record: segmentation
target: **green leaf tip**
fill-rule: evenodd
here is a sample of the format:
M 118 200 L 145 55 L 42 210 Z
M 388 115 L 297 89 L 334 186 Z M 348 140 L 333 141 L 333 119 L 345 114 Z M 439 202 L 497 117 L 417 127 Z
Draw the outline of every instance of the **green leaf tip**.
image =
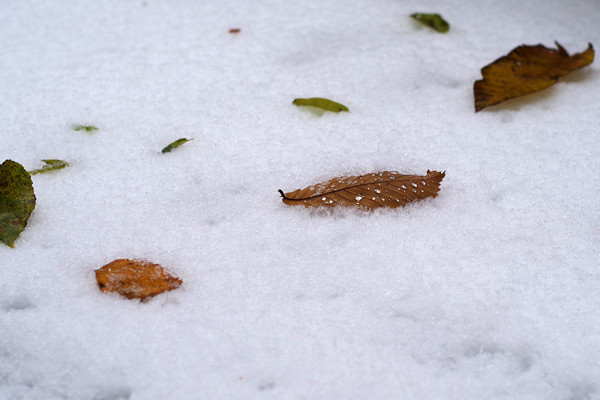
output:
M 55 159 L 44 159 L 42 160 L 45 164 L 42 168 L 33 170 L 27 172 L 31 175 L 40 174 L 40 173 L 44 173 L 55 170 L 62 169 L 70 165 L 66 161 Z
M 450 27 L 447 21 L 446 21 L 438 14 L 416 13 L 410 15 L 412 18 L 427 26 L 428 26 L 440 33 L 445 33 L 449 31 Z
M 346 106 L 328 99 L 322 98 L 297 98 L 293 100 L 293 104 L 297 106 L 301 106 L 314 107 L 322 110 L 339 113 L 343 111 L 348 112 L 349 110 Z
M 92 132 L 98 130 L 98 128 L 94 126 L 90 125 L 75 125 L 72 127 L 74 131 L 81 131 Z
M 0 241 L 10 247 L 14 248 L 14 242 L 25 228 L 27 224 L 28 219 L 35 207 L 36 201 L 31 177 L 22 165 L 12 160 L 6 160 L 0 166 Z
M 165 153 L 170 152 L 174 149 L 179 147 L 184 144 L 190 141 L 195 140 L 193 139 L 181 138 L 173 142 L 164 148 L 162 149 L 161 153 Z

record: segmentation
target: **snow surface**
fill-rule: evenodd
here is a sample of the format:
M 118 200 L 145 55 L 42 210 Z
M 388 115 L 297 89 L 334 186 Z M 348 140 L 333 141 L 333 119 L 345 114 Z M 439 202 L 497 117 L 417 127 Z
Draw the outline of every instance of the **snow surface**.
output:
M 589 42 L 600 48 L 598 0 L 499 1 L 335 0 L 190 1 L 178 0 L 4 0 L 0 14 L 0 92 L 1 160 L 14 159 L 30 170 L 41 166 L 41 158 L 59 158 L 72 164 L 67 169 L 33 177 L 38 204 L 14 249 L 0 245 L 0 399 L 19 399 L 600 399 L 600 272 L 599 267 L 600 195 L 600 83 L 597 62 L 564 78 L 552 88 L 474 114 L 472 86 L 484 66 L 519 45 L 560 42 L 571 53 L 583 51 Z M 340 175 L 389 169 L 424 175 L 427 169 L 447 171 L 438 197 L 406 208 L 371 213 L 344 211 L 329 213 L 284 206 L 276 190 L 290 191 Z M 181 288 L 142 303 L 99 292 L 93 271 L 116 258 L 147 258 L 184 280 Z M 295 97 L 326 97 L 349 106 L 351 112 L 318 117 L 290 104 Z M 412 12 L 439 12 L 452 24 L 444 36 L 409 19 Z M 181 136 L 196 139 L 167 155 L 159 150 Z M 101 128 L 94 133 L 72 131 L 72 124 L 92 124 Z

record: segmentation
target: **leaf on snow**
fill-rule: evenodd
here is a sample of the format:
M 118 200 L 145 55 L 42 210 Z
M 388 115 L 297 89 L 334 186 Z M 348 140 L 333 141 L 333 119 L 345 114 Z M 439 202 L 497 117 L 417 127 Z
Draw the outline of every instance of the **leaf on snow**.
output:
M 416 13 L 410 15 L 412 18 L 427 26 L 428 26 L 440 33 L 445 33 L 449 31 L 450 27 L 447 21 L 446 21 L 438 14 Z
M 430 197 L 436 197 L 440 189 L 440 184 L 446 172 L 428 171 L 426 176 L 411 175 L 403 175 L 393 170 L 356 176 L 340 177 L 288 193 L 279 190 L 283 202 L 288 205 L 302 205 L 306 207 L 321 206 L 333 207 L 337 206 L 350 207 L 357 207 L 365 209 L 375 209 L 381 207 L 395 208 L 401 206 Z
M 349 110 L 346 106 L 328 99 L 322 98 L 297 98 L 293 100 L 293 105 L 299 106 L 314 107 L 325 111 L 329 111 L 338 113 L 342 111 L 348 112 Z
M 475 108 L 476 112 L 486 107 L 497 104 L 505 100 L 521 96 L 545 89 L 557 82 L 558 78 L 592 63 L 594 58 L 594 50 L 591 42 L 583 53 L 579 53 L 569 56 L 568 52 L 556 41 L 557 49 L 546 48 L 542 45 L 523 45 L 516 48 L 507 55 L 482 68 L 481 72 L 484 79 L 474 82 Z
M 73 128 L 73 130 L 78 131 L 83 131 L 90 132 L 98 130 L 98 128 L 94 126 L 90 125 L 74 125 Z
M 115 292 L 129 299 L 139 298 L 143 301 L 148 297 L 154 296 L 166 291 L 172 290 L 177 288 L 182 284 L 182 280 L 172 276 L 163 269 L 160 265 L 152 263 L 146 260 L 117 259 L 95 271 L 97 283 L 100 290 L 104 292 Z
M 60 160 L 56 159 L 44 159 L 42 160 L 45 164 L 42 168 L 33 170 L 28 172 L 31 175 L 33 175 L 47 172 L 64 168 L 68 166 L 69 164 L 65 161 Z
M 170 152 L 174 149 L 179 147 L 184 144 L 190 141 L 194 140 L 195 139 L 191 139 L 181 138 L 173 142 L 164 148 L 163 148 L 161 152 L 164 153 Z
M 28 219 L 35 207 L 36 201 L 31 177 L 23 167 L 22 165 L 11 160 L 6 160 L 0 166 L 0 241 L 9 246 L 14 248 L 14 242 L 25 228 L 27 224 Z

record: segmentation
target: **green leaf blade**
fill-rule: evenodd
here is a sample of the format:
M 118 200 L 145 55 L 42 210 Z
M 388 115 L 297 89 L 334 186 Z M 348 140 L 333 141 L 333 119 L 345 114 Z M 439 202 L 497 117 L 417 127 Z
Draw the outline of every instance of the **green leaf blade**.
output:
M 170 152 L 175 149 L 188 142 L 194 140 L 194 139 L 181 138 L 173 142 L 164 148 L 162 149 L 161 153 L 165 153 Z
M 92 132 L 98 130 L 98 128 L 94 126 L 90 125 L 74 125 L 73 128 L 74 131 L 81 131 Z
M 450 27 L 449 23 L 442 18 L 440 14 L 415 13 L 411 15 L 412 18 L 425 25 L 430 27 L 440 33 L 445 33 L 449 31 Z
M 331 100 L 323 98 L 297 98 L 293 100 L 293 104 L 297 106 L 314 107 L 322 110 L 327 111 L 338 113 L 343 111 L 348 112 L 349 110 L 346 106 L 340 103 L 335 102 Z
M 42 160 L 45 164 L 42 168 L 33 170 L 28 172 L 30 175 L 34 175 L 64 168 L 70 165 L 66 161 L 55 159 L 44 159 Z
M 0 241 L 10 247 L 14 247 L 14 242 L 25 228 L 29 217 L 35 208 L 36 200 L 33 188 L 33 183 L 29 174 L 22 165 L 11 160 L 6 160 L 0 167 Z

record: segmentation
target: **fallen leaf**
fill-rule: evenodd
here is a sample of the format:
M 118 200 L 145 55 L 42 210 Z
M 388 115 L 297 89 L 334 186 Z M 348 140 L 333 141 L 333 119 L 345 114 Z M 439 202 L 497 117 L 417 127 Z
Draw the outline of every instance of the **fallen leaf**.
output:
M 90 132 L 98 130 L 98 128 L 94 126 L 88 125 L 74 125 L 73 128 L 73 130 L 78 131 L 83 131 Z
M 195 139 L 191 139 L 181 138 L 173 142 L 164 148 L 163 148 L 161 152 L 164 153 L 170 152 L 174 149 L 179 147 L 184 144 L 190 141 L 194 140 Z
M 516 48 L 507 55 L 482 68 L 481 72 L 484 79 L 476 81 L 474 85 L 475 105 L 476 113 L 486 107 L 497 104 L 505 100 L 521 96 L 542 90 L 556 83 L 558 78 L 592 63 L 594 58 L 594 50 L 591 42 L 583 53 L 579 53 L 569 56 L 566 50 L 556 41 L 557 49 L 546 48 L 542 45 L 523 45 Z
M 241 29 L 239 28 L 231 28 L 230 30 L 229 28 L 229 33 L 234 34 L 240 33 Z
M 147 297 L 151 297 L 166 291 L 176 289 L 182 284 L 182 280 L 172 276 L 163 269 L 160 265 L 152 263 L 146 260 L 117 259 L 95 271 L 97 283 L 101 291 L 106 292 L 115 292 L 129 299 L 133 299 L 138 298 L 144 301 Z
M 301 106 L 314 107 L 325 111 L 329 111 L 338 113 L 342 111 L 350 111 L 347 107 L 339 103 L 323 98 L 298 98 L 293 100 L 293 104 L 297 106 Z
M 350 207 L 357 207 L 365 209 L 375 209 L 381 207 L 395 208 L 401 206 L 430 197 L 436 197 L 440 189 L 440 184 L 446 172 L 428 171 L 426 176 L 410 175 L 404 175 L 394 171 L 385 171 L 357 176 L 346 176 L 337 178 L 288 193 L 279 190 L 283 202 L 288 205 L 302 205 L 306 207 L 321 206 L 333 207 L 337 206 Z
M 47 172 L 64 168 L 68 166 L 69 164 L 65 161 L 60 160 L 56 159 L 45 159 L 41 160 L 46 164 L 40 169 L 37 169 L 27 172 L 31 175 L 33 175 Z
M 11 160 L 6 160 L 0 166 L 0 241 L 9 246 L 14 248 L 14 242 L 25 228 L 27 224 L 28 219 L 35 207 L 36 201 L 32 180 L 29 174 L 22 165 Z
M 450 27 L 447 21 L 446 21 L 438 14 L 416 13 L 410 15 L 412 18 L 425 25 L 430 27 L 440 33 L 445 33 L 449 31 Z

